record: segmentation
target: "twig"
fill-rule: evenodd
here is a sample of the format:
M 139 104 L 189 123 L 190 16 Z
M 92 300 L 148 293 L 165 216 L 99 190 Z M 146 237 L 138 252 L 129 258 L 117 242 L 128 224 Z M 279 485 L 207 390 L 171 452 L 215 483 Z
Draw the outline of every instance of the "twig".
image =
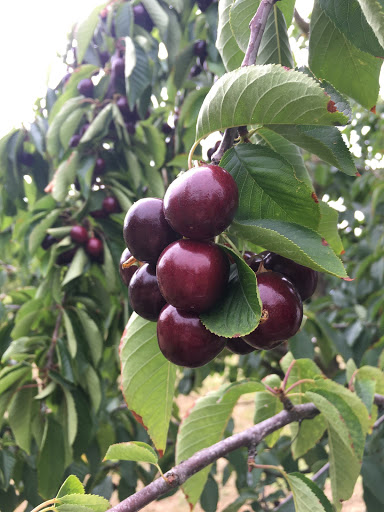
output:
M 308 35 L 309 33 L 310 26 L 309 23 L 302 18 L 296 8 L 294 11 L 294 17 L 297 24 L 304 34 Z
M 262 37 L 265 29 L 268 17 L 274 5 L 279 0 L 262 0 L 255 14 L 250 23 L 250 36 L 247 49 L 241 66 L 242 67 L 250 66 L 255 64 Z M 228 128 L 225 130 L 223 138 L 218 149 L 212 156 L 211 160 L 213 164 L 218 164 L 225 152 L 232 146 L 237 134 L 237 127 L 233 128 Z
M 384 395 L 375 394 L 374 397 L 374 402 L 377 406 L 382 407 L 384 407 Z
M 384 415 L 383 415 L 378 419 L 377 419 L 372 428 L 375 429 L 377 429 L 383 422 L 384 424 Z
M 53 332 L 50 346 L 46 356 L 47 361 L 45 367 L 45 368 L 50 369 L 53 365 L 54 353 L 57 341 L 63 315 L 62 310 L 60 310 L 57 317 L 55 327 Z

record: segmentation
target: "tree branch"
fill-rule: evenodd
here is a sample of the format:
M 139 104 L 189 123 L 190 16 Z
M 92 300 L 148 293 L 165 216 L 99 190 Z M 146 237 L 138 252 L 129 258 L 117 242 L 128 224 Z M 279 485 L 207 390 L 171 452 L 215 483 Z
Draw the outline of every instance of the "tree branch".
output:
M 262 37 L 265 29 L 268 17 L 274 5 L 278 0 L 262 0 L 255 14 L 250 23 L 250 36 L 247 49 L 241 66 L 242 67 L 250 66 L 255 64 Z M 211 160 L 213 164 L 218 164 L 225 152 L 232 146 L 237 133 L 237 127 L 233 128 L 228 128 L 225 130 L 223 138 L 218 149 L 212 156 Z
M 296 8 L 294 11 L 294 17 L 297 24 L 304 34 L 308 35 L 309 33 L 310 26 L 309 23 L 302 18 Z

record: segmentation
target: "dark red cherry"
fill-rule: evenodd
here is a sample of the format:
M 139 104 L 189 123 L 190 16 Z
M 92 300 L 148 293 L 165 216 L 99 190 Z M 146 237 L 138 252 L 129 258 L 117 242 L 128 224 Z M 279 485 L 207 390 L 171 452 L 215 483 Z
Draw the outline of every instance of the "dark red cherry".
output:
M 90 237 L 85 247 L 85 249 L 87 253 L 93 261 L 100 263 L 104 262 L 103 261 L 104 252 L 103 247 L 103 242 L 99 239 L 95 237 Z
M 124 78 L 125 76 L 125 63 L 123 58 L 119 57 L 113 57 L 112 60 L 112 70 L 114 73 L 115 77 L 120 78 Z
M 128 122 L 126 123 L 125 124 L 127 132 L 131 135 L 133 135 L 137 132 L 136 131 L 135 123 L 131 122 Z
M 73 226 L 70 232 L 70 236 L 73 242 L 74 242 L 79 245 L 84 245 L 88 240 L 89 239 L 87 230 L 82 226 L 78 225 L 74 225 L 76 226 Z
M 179 309 L 199 313 L 207 311 L 213 307 L 225 291 L 229 274 L 229 262 L 225 253 L 214 243 L 183 239 L 175 242 L 167 247 L 162 253 L 157 264 L 157 276 L 161 293 L 168 303 Z
M 122 253 L 119 264 L 119 273 L 122 280 L 127 287 L 129 286 L 132 277 L 138 268 L 138 264 L 134 264 L 127 268 L 123 268 L 122 265 L 125 262 L 132 256 L 129 250 L 126 247 Z
M 44 250 L 48 250 L 52 245 L 58 242 L 58 239 L 57 239 L 51 235 L 47 234 L 43 240 L 41 244 L 41 246 Z
M 172 242 L 179 238 L 165 219 L 163 211 L 163 200 L 156 198 L 143 198 L 133 204 L 126 214 L 123 231 L 124 239 L 128 248 L 134 257 L 140 261 L 156 263 L 163 249 Z
M 72 261 L 75 254 L 76 254 L 77 248 L 78 247 L 75 247 L 63 252 L 58 255 L 56 259 L 56 263 L 61 266 L 67 265 Z
M 197 0 L 197 4 L 199 9 L 203 12 L 205 12 L 211 4 L 212 4 L 213 0 Z
M 318 279 L 318 273 L 314 270 L 299 264 L 289 259 L 272 252 L 265 251 L 259 255 L 263 257 L 263 264 L 266 269 L 281 273 L 291 281 L 299 293 L 303 301 L 311 297 L 316 290 Z
M 103 158 L 99 157 L 96 160 L 94 168 L 94 172 L 93 170 L 95 176 L 99 176 L 103 174 L 105 170 L 106 164 L 105 160 Z
M 78 92 L 86 97 L 90 97 L 89 98 L 93 97 L 94 91 L 94 85 L 91 79 L 90 78 L 86 78 L 86 79 L 81 80 L 78 84 L 77 88 Z
M 232 352 L 236 354 L 243 355 L 251 353 L 251 352 L 255 351 L 255 348 L 250 345 L 240 338 L 234 338 L 227 340 L 226 347 Z
M 81 136 L 78 134 L 74 134 L 71 138 L 69 142 L 69 147 L 72 148 L 78 146 L 79 142 L 80 142 Z
M 100 209 L 99 210 L 95 210 L 90 212 L 90 214 L 93 218 L 98 219 L 106 218 L 108 216 L 107 212 L 104 211 L 106 210 Z
M 193 77 L 191 78 L 198 76 L 202 71 L 203 70 L 201 66 L 197 64 L 196 64 L 192 66 L 190 72 L 190 77 Z
M 195 41 L 193 48 L 194 55 L 198 57 L 202 60 L 204 60 L 207 54 L 207 44 L 205 40 L 199 40 Z
M 246 262 L 255 273 L 258 272 L 258 271 L 263 260 L 262 256 L 253 252 L 249 251 L 245 251 L 243 257 Z
M 201 240 L 211 238 L 219 234 L 229 226 L 235 215 L 238 205 L 238 190 L 236 182 L 230 174 L 221 167 L 214 165 L 203 165 L 186 172 L 171 183 L 166 192 L 164 199 L 164 211 L 165 217 L 174 230 L 186 237 Z
M 173 128 L 167 123 L 163 123 L 161 129 L 162 132 L 166 135 L 171 135 L 173 132 Z
M 274 272 L 265 272 L 257 275 L 257 280 L 262 306 L 262 318 L 258 327 L 251 333 L 243 337 L 244 340 L 255 348 L 264 349 L 269 349 L 273 348 L 285 340 L 293 336 L 299 329 L 302 321 L 303 313 L 303 308 L 301 298 L 292 283 L 281 274 Z
M 216 357 L 222 350 L 225 346 L 226 340 L 212 333 L 205 328 L 197 314 L 181 311 L 170 305 L 166 305 L 162 310 L 159 317 L 157 325 L 157 335 L 159 347 L 164 356 L 170 361 L 177 365 L 193 368 L 202 366 L 208 363 Z
M 112 196 L 105 197 L 102 203 L 102 209 L 109 214 L 122 212 L 119 204 L 116 198 Z
M 154 24 L 150 16 L 142 3 L 139 4 L 135 5 L 133 8 L 134 19 L 134 23 L 142 27 L 149 32 L 151 32 L 154 26 Z
M 156 265 L 146 263 L 134 273 L 129 285 L 129 297 L 131 305 L 135 312 L 144 318 L 151 321 L 157 321 L 161 310 L 165 306 L 166 302 L 160 292 L 156 275 Z

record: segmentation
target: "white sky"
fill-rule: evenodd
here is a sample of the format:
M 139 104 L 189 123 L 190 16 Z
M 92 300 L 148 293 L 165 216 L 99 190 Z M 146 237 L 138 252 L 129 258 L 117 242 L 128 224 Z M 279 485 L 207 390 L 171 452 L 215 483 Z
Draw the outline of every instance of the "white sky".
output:
M 33 105 L 37 98 L 45 94 L 49 76 L 51 72 L 51 85 L 55 86 L 67 70 L 61 68 L 57 53 L 63 53 L 66 45 L 67 35 L 71 28 L 73 23 L 84 18 L 97 6 L 103 4 L 102 0 L 21 0 L 15 1 L 9 0 L 2 2 L 1 11 L 2 24 L 0 31 L 1 65 L 2 69 L 0 81 L 0 138 L 14 127 L 33 119 Z M 297 0 L 296 5 L 300 13 L 305 17 L 311 12 L 314 0 Z M 54 70 L 51 65 L 56 65 Z

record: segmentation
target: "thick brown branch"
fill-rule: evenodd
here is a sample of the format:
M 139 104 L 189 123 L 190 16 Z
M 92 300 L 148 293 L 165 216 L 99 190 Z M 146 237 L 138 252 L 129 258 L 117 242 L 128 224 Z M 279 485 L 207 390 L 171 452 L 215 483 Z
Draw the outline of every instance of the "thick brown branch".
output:
M 139 491 L 109 510 L 109 512 L 136 512 L 170 490 L 180 486 L 189 478 L 196 473 L 227 454 L 242 447 L 248 447 L 257 444 L 269 434 L 292 422 L 312 418 L 319 413 L 316 407 L 311 403 L 295 406 L 291 411 L 283 411 L 276 415 L 242 432 L 229 437 L 209 447 L 199 451 L 186 461 L 184 461 L 165 474 L 168 483 L 163 478 L 159 478 Z

